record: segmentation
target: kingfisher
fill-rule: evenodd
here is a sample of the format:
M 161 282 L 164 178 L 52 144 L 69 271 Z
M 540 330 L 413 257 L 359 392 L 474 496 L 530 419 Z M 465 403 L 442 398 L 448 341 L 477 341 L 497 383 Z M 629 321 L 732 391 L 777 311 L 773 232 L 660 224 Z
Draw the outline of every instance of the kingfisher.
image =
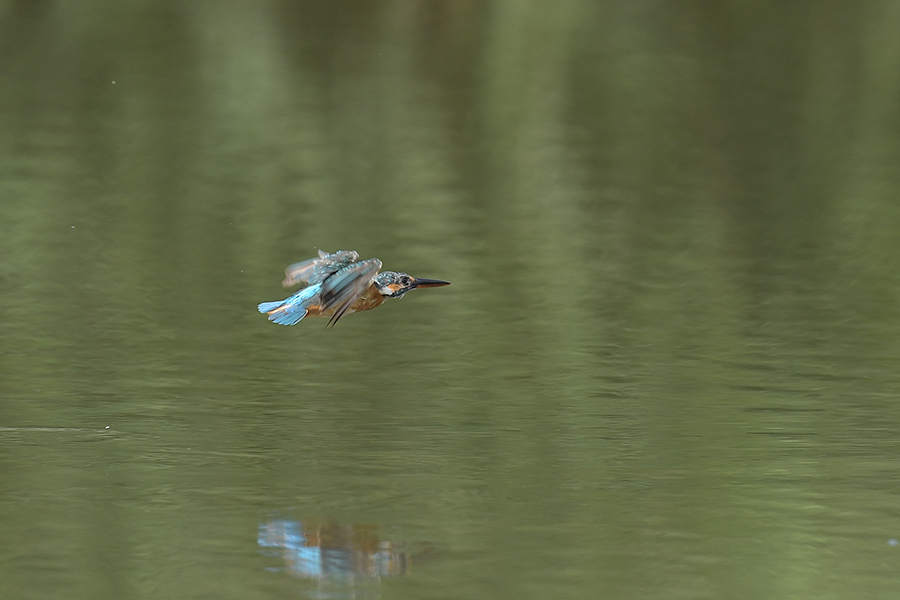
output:
M 284 287 L 291 287 L 301 282 L 304 287 L 284 300 L 259 303 L 258 308 L 261 313 L 267 313 L 269 320 L 282 325 L 295 325 L 307 316 L 331 317 L 325 328 L 331 328 L 346 314 L 374 309 L 383 303 L 386 298 L 399 298 L 413 289 L 451 285 L 446 281 L 413 277 L 405 273 L 390 271 L 381 271 L 382 262 L 376 258 L 360 261 L 356 251 L 340 251 L 330 254 L 320 250 L 317 257 L 289 265 L 285 270 Z

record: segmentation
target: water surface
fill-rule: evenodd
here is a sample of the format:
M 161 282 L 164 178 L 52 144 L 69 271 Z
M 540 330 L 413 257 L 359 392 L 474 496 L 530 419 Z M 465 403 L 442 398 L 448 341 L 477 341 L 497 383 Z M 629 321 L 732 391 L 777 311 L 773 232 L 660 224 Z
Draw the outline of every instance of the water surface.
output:
M 12 598 L 847 598 L 894 598 L 898 585 L 900 462 L 900 240 L 897 10 L 887 1 L 820 9 L 820 5 L 525 3 L 115 3 L 5 2 L 0 4 L 0 521 L 0 596 Z M 282 268 L 319 250 L 354 249 L 392 269 L 454 282 L 451 287 L 415 292 L 325 330 L 322 320 L 279 328 L 254 310 L 258 302 L 283 297 Z

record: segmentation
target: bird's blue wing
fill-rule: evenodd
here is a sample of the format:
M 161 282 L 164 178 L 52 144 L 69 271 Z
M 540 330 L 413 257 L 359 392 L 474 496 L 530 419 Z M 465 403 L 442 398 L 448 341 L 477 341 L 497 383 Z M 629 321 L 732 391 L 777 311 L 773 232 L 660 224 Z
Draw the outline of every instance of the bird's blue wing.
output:
M 376 258 L 353 263 L 331 275 L 322 284 L 321 291 L 322 313 L 333 308 L 334 312 L 327 326 L 332 326 L 342 317 L 355 301 L 367 291 L 381 268 L 382 262 Z
M 282 283 L 284 287 L 290 287 L 299 283 L 315 284 L 321 282 L 334 273 L 358 260 L 359 256 L 356 251 L 339 251 L 329 254 L 319 249 L 319 257 L 310 259 L 289 265 L 285 270 L 286 277 Z

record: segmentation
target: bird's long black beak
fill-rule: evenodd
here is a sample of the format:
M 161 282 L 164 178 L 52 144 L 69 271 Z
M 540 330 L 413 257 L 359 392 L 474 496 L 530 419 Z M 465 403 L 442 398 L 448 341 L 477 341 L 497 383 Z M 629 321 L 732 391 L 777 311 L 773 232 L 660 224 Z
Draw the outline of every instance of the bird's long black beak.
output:
M 433 279 L 419 278 L 415 278 L 412 288 L 434 287 L 438 287 L 443 286 L 450 285 L 450 282 L 439 280 Z

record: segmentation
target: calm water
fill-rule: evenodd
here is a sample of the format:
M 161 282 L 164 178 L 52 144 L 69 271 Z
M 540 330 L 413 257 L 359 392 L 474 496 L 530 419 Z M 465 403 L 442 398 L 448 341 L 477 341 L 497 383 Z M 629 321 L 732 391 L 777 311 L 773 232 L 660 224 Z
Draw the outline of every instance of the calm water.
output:
M 900 155 L 900 10 L 895 2 L 785 3 L 164 2 L 68 3 L 7 0 L 0 7 L 0 598 L 509 598 L 896 598 L 900 587 Z M 255 312 L 257 302 L 282 298 L 282 268 L 319 250 L 355 249 L 389 268 L 454 282 L 451 287 L 415 292 L 325 331 L 322 319 L 280 328 Z

